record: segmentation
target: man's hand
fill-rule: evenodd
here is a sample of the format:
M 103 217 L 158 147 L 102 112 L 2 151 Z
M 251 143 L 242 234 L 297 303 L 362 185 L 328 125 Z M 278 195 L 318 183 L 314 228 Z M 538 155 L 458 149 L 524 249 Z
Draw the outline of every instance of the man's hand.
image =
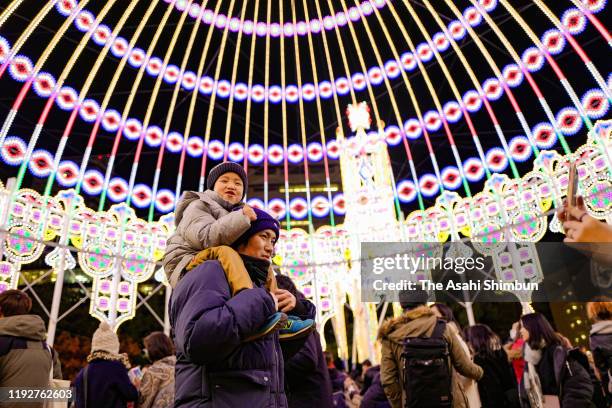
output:
M 274 293 L 278 299 L 278 307 L 280 311 L 286 313 L 294 309 L 296 305 L 297 300 L 293 294 L 286 290 L 282 289 L 277 289 Z
M 278 311 L 279 309 L 279 300 L 276 294 L 274 293 L 270 293 L 270 294 L 273 299 L 274 303 L 275 311 Z
M 242 209 L 243 214 L 247 216 L 248 217 L 250 221 L 255 221 L 257 218 L 257 216 L 255 212 L 252 207 L 251 207 L 247 204 L 245 204 Z

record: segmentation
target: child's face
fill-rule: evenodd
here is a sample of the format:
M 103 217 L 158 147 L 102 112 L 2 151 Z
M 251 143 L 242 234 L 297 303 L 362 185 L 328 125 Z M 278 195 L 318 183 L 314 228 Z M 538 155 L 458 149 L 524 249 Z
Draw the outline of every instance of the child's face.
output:
M 244 188 L 241 178 L 235 173 L 231 172 L 228 172 L 221 175 L 217 180 L 214 185 L 214 191 L 222 198 L 226 201 L 232 204 L 236 204 L 240 202 L 243 196 Z

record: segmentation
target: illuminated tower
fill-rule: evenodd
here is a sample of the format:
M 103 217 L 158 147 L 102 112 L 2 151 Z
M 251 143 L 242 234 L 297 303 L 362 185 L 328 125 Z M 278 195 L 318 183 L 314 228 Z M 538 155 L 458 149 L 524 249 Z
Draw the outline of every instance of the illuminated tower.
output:
M 339 133 L 338 138 L 341 148 L 340 160 L 343 189 L 346 206 L 346 212 L 344 225 L 350 237 L 349 254 L 353 260 L 360 259 L 360 243 L 365 242 L 400 241 L 400 225 L 397 220 L 394 207 L 393 178 L 391 165 L 384 134 L 377 131 L 366 133 L 370 128 L 371 120 L 368 106 L 364 101 L 356 105 L 349 105 L 347 109 L 349 124 L 354 136 L 346 139 Z M 351 281 L 349 296 L 349 301 L 354 313 L 354 336 L 357 362 L 367 358 L 379 362 L 379 353 L 375 348 L 378 323 L 375 303 L 362 303 L 360 293 L 360 262 L 353 262 L 351 271 L 346 278 Z

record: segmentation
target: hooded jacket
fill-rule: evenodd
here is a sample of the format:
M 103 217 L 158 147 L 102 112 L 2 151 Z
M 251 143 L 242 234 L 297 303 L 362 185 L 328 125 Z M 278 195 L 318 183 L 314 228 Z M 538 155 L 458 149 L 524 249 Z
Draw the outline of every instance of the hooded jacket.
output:
M 241 211 L 231 211 L 244 203 L 234 205 L 224 200 L 215 192 L 209 189 L 203 192 L 188 191 L 184 192 L 175 210 L 175 220 L 176 230 L 167 241 L 166 251 L 162 261 L 166 275 L 172 287 L 175 287 L 183 270 L 192 260 L 196 254 L 206 248 L 224 245 L 230 245 L 250 228 L 250 219 Z
M 597 321 L 593 324 L 590 333 L 590 348 L 593 353 L 594 360 L 601 376 L 601 383 L 605 392 L 608 403 L 612 405 L 612 379 L 609 374 L 611 369 L 612 361 L 610 361 L 612 358 L 612 320 Z
M 534 408 L 530 403 L 528 392 L 524 386 L 529 377 L 529 370 L 534 367 L 540 384 L 535 385 L 541 387 L 541 395 L 558 395 L 561 408 L 590 408 L 594 406 L 592 402 L 594 389 L 590 374 L 588 370 L 589 364 L 587 357 L 577 349 L 567 349 L 560 345 L 551 345 L 538 350 L 532 350 L 526 346 L 525 351 L 525 360 L 529 363 L 525 367 L 524 377 L 519 386 L 519 392 L 522 406 Z
M 274 298 L 263 288 L 256 285 L 251 289 L 245 289 L 232 297 L 226 277 L 219 261 L 209 260 L 192 270 L 181 279 L 172 293 L 169 311 L 177 357 L 175 376 L 175 408 L 223 408 L 246 407 L 287 408 L 287 403 L 284 388 L 283 359 L 277 332 L 249 342 L 243 342 L 244 338 L 258 330 L 275 311 Z
M 57 353 L 50 351 L 45 342 L 46 336 L 45 324 L 40 316 L 28 314 L 0 318 L 0 387 L 48 387 L 49 381 L 49 374 L 53 363 L 53 378 L 62 379 L 61 367 Z
M 383 323 L 379 331 L 379 338 L 382 343 L 382 353 L 380 377 L 382 386 L 392 407 L 397 408 L 402 408 L 406 397 L 402 384 L 404 384 L 402 361 L 403 341 L 407 337 L 431 336 L 437 322 L 437 318 L 428 306 L 420 306 L 406 312 L 399 317 L 390 319 Z M 482 368 L 473 363 L 462 347 L 458 339 L 458 334 L 452 326 L 447 324 L 443 336 L 448 345 L 452 365 L 460 374 L 479 381 L 483 374 Z M 463 407 L 467 404 L 465 395 L 456 395 L 459 389 L 453 379 L 453 407 Z

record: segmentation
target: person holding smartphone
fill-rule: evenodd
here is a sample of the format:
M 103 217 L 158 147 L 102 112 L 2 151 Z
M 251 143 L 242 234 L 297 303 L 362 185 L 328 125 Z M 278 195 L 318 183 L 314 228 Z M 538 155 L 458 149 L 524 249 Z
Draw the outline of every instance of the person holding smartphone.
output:
M 578 195 L 575 206 L 569 206 L 566 201 L 563 206 L 557 212 L 557 216 L 562 223 L 566 233 L 566 237 L 563 242 L 570 243 L 612 243 L 612 226 L 604 222 L 599 221 L 587 213 L 583 197 Z
M 161 408 L 173 406 L 174 402 L 175 389 L 175 383 L 174 379 L 176 359 L 173 344 L 169 337 L 162 332 L 156 331 L 144 338 L 145 353 L 151 361 L 152 365 L 145 369 L 140 380 L 139 389 L 139 408 Z

